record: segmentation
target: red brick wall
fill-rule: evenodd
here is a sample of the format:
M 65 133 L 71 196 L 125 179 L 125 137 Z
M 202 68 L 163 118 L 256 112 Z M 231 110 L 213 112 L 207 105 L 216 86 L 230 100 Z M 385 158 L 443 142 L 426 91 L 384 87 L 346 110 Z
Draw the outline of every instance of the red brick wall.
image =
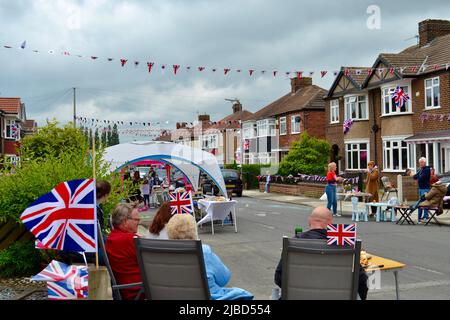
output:
M 7 154 L 12 154 L 17 155 L 17 151 L 16 149 L 18 146 L 16 141 L 10 140 L 5 140 L 4 145 L 4 153 Z
M 278 193 L 288 195 L 300 196 L 304 196 L 316 198 L 320 198 L 323 194 L 325 190 L 325 185 L 319 184 L 305 183 L 301 183 L 293 185 L 284 184 L 280 184 L 270 183 L 270 193 Z M 259 185 L 260 192 L 264 192 L 265 183 L 261 182 Z
M 309 135 L 316 137 L 316 138 L 325 139 L 325 111 L 321 110 L 322 111 L 310 111 L 294 112 L 283 115 L 277 117 L 278 123 L 280 118 L 286 116 L 286 121 L 287 135 L 279 135 L 279 148 L 290 148 L 294 142 L 299 140 L 301 133 L 307 130 Z M 299 115 L 302 119 L 300 124 L 301 132 L 300 134 L 291 134 L 291 116 Z M 306 121 L 306 127 L 304 126 Z
M 450 130 L 450 121 L 445 117 L 444 121 L 427 120 L 423 124 L 420 119 L 420 115 L 424 112 L 428 114 L 445 114 L 448 116 L 450 113 L 450 73 L 448 72 L 422 77 L 416 80 L 412 81 L 412 91 L 411 98 L 413 102 L 413 125 L 415 133 L 425 132 L 429 131 Z M 439 76 L 440 80 L 440 102 L 441 108 L 432 110 L 425 110 L 425 79 L 436 77 Z M 416 92 L 420 92 L 420 96 L 416 97 Z

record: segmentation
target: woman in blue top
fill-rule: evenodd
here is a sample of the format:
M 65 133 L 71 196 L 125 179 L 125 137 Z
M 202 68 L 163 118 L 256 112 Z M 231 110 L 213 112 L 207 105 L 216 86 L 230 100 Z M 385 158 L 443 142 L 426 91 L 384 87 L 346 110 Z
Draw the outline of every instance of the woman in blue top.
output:
M 211 299 L 216 300 L 249 300 L 253 299 L 253 294 L 243 289 L 235 287 L 225 287 L 231 278 L 231 272 L 221 260 L 212 250 L 210 246 L 206 245 L 202 245 L 204 259 Z M 174 240 L 197 240 L 198 238 L 196 220 L 191 214 L 175 214 L 169 221 L 166 226 L 169 239 Z

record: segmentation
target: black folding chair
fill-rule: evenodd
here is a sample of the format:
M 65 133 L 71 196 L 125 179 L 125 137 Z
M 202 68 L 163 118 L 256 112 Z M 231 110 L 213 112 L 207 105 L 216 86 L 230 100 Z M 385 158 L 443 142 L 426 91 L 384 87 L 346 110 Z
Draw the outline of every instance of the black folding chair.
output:
M 441 226 L 441 223 L 437 220 L 436 215 L 440 214 L 440 212 L 441 212 L 439 207 L 422 207 L 420 208 L 428 210 L 430 216 L 425 224 L 425 226 L 429 224 L 433 219 L 437 225 L 440 226 Z

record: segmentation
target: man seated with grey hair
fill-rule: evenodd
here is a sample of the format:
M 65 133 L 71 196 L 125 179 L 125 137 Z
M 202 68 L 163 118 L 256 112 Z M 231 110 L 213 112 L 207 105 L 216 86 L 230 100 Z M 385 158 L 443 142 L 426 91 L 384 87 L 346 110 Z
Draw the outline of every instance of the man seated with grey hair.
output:
M 107 238 L 105 246 L 111 267 L 118 284 L 128 284 L 142 282 L 141 276 L 134 243 L 134 239 L 137 235 L 138 226 L 140 221 L 139 213 L 136 206 L 127 203 L 117 205 L 112 214 L 112 219 L 113 229 Z M 130 300 L 135 299 L 141 288 L 137 287 L 135 288 L 121 290 L 121 295 L 124 300 Z
M 327 225 L 333 223 L 333 216 L 330 210 L 324 207 L 316 207 L 312 212 L 308 219 L 309 227 L 311 229 L 298 235 L 295 236 L 303 239 L 327 239 Z M 367 296 L 368 289 L 367 284 L 367 276 L 361 266 L 360 271 L 358 292 L 361 300 L 365 300 Z M 274 277 L 275 284 L 281 288 L 282 284 L 282 261 L 281 258 L 276 269 Z

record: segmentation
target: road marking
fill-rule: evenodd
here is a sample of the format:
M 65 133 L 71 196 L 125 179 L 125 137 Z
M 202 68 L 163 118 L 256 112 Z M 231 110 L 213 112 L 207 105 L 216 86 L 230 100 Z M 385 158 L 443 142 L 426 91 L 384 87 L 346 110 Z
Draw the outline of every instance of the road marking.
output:
M 254 215 L 261 217 L 265 217 L 267 215 L 264 213 L 259 213 Z
M 441 272 L 425 268 L 417 266 L 412 266 L 410 267 L 415 268 L 422 271 L 426 271 L 432 273 L 445 276 L 446 274 Z

